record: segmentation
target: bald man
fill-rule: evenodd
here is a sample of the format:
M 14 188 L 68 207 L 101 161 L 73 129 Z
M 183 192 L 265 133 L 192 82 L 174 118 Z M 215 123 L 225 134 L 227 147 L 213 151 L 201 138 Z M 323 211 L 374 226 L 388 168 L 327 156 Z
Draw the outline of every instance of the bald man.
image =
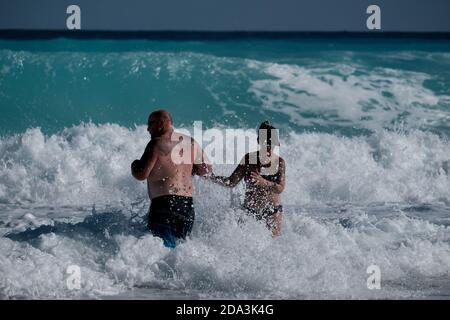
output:
M 193 204 L 193 189 L 192 178 L 193 174 L 206 175 L 212 171 L 211 165 L 207 163 L 203 151 L 194 139 L 186 135 L 175 132 L 171 115 L 165 110 L 158 110 L 151 113 L 148 119 L 148 131 L 152 138 L 146 147 L 141 159 L 133 161 L 131 167 L 132 175 L 138 180 L 147 180 L 148 193 L 151 200 L 148 222 L 149 229 L 156 236 L 161 237 L 167 247 L 175 247 L 178 240 L 183 239 L 190 234 L 193 226 L 195 215 Z

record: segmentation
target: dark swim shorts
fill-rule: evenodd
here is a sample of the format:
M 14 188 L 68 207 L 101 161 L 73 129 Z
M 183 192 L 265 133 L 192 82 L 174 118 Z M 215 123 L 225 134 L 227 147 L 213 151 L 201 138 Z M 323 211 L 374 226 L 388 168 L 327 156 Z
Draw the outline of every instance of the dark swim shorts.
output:
M 164 195 L 152 199 L 149 212 L 148 227 L 152 234 L 161 238 L 162 238 L 166 247 L 175 248 L 178 239 L 184 239 L 190 234 L 194 222 L 195 214 L 192 197 L 173 195 Z

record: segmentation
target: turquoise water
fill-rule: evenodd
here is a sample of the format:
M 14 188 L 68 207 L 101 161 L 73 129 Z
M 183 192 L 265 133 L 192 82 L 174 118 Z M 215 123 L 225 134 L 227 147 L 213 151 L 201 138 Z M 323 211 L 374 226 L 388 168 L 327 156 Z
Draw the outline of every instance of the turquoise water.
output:
M 260 119 L 269 118 L 280 127 L 298 132 L 311 131 L 354 135 L 381 128 L 393 128 L 399 125 L 427 130 L 448 135 L 450 97 L 450 45 L 449 40 L 345 38 L 301 38 L 297 39 L 244 39 L 216 41 L 120 40 L 74 40 L 64 39 L 25 41 L 0 40 L 0 107 L 2 114 L 0 121 L 0 135 L 19 133 L 31 127 L 39 127 L 46 133 L 54 133 L 66 127 L 89 121 L 100 124 L 115 123 L 131 128 L 136 124 L 144 124 L 149 111 L 158 106 L 166 108 L 173 113 L 176 125 L 189 125 L 196 120 L 202 120 L 208 128 L 220 123 L 232 127 L 255 127 Z
M 258 38 L 229 38 L 225 40 L 80 40 L 71 39 L 0 41 L 0 298 L 133 298 L 142 299 L 182 298 L 357 299 L 450 297 L 450 130 L 450 41 L 442 39 L 338 37 Z M 263 224 L 251 219 L 238 225 L 243 189 L 241 184 L 232 192 L 198 178 L 194 178 L 196 220 L 191 238 L 171 251 L 145 229 L 149 201 L 145 184 L 130 177 L 130 163 L 141 155 L 149 139 L 145 124 L 150 111 L 163 107 L 172 112 L 176 129 L 191 129 L 194 121 L 203 121 L 204 129 L 254 129 L 264 119 L 270 119 L 281 131 L 280 153 L 287 162 L 285 191 L 281 194 L 284 211 L 282 235 L 274 240 Z M 381 269 L 381 290 L 368 290 L 366 269 L 374 263 Z M 69 265 L 81 267 L 80 289 L 72 290 L 67 286 Z M 213 164 L 217 174 L 230 174 L 235 165 Z M 223 145 L 228 150 L 235 150 L 234 140 Z

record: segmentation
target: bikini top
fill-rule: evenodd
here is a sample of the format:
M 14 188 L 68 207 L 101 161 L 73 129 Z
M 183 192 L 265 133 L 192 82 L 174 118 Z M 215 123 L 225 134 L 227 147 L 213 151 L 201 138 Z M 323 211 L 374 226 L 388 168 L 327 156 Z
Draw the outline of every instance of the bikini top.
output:
M 274 182 L 278 182 L 280 177 L 280 173 L 279 168 L 278 166 L 277 171 L 275 174 L 261 174 L 261 169 L 263 168 L 267 168 L 271 166 L 271 165 L 270 161 L 268 164 L 262 164 L 260 160 L 259 153 L 259 151 L 257 151 L 257 165 L 256 163 L 257 170 L 263 178 L 269 181 Z

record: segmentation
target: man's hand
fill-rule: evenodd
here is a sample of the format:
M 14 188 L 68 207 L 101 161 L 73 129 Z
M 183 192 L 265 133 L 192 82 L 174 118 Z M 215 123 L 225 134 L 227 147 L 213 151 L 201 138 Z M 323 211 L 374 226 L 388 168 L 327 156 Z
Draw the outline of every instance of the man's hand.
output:
M 207 177 L 212 174 L 212 166 L 208 164 L 204 163 L 200 164 L 194 164 L 193 167 L 192 174 L 195 175 Z

